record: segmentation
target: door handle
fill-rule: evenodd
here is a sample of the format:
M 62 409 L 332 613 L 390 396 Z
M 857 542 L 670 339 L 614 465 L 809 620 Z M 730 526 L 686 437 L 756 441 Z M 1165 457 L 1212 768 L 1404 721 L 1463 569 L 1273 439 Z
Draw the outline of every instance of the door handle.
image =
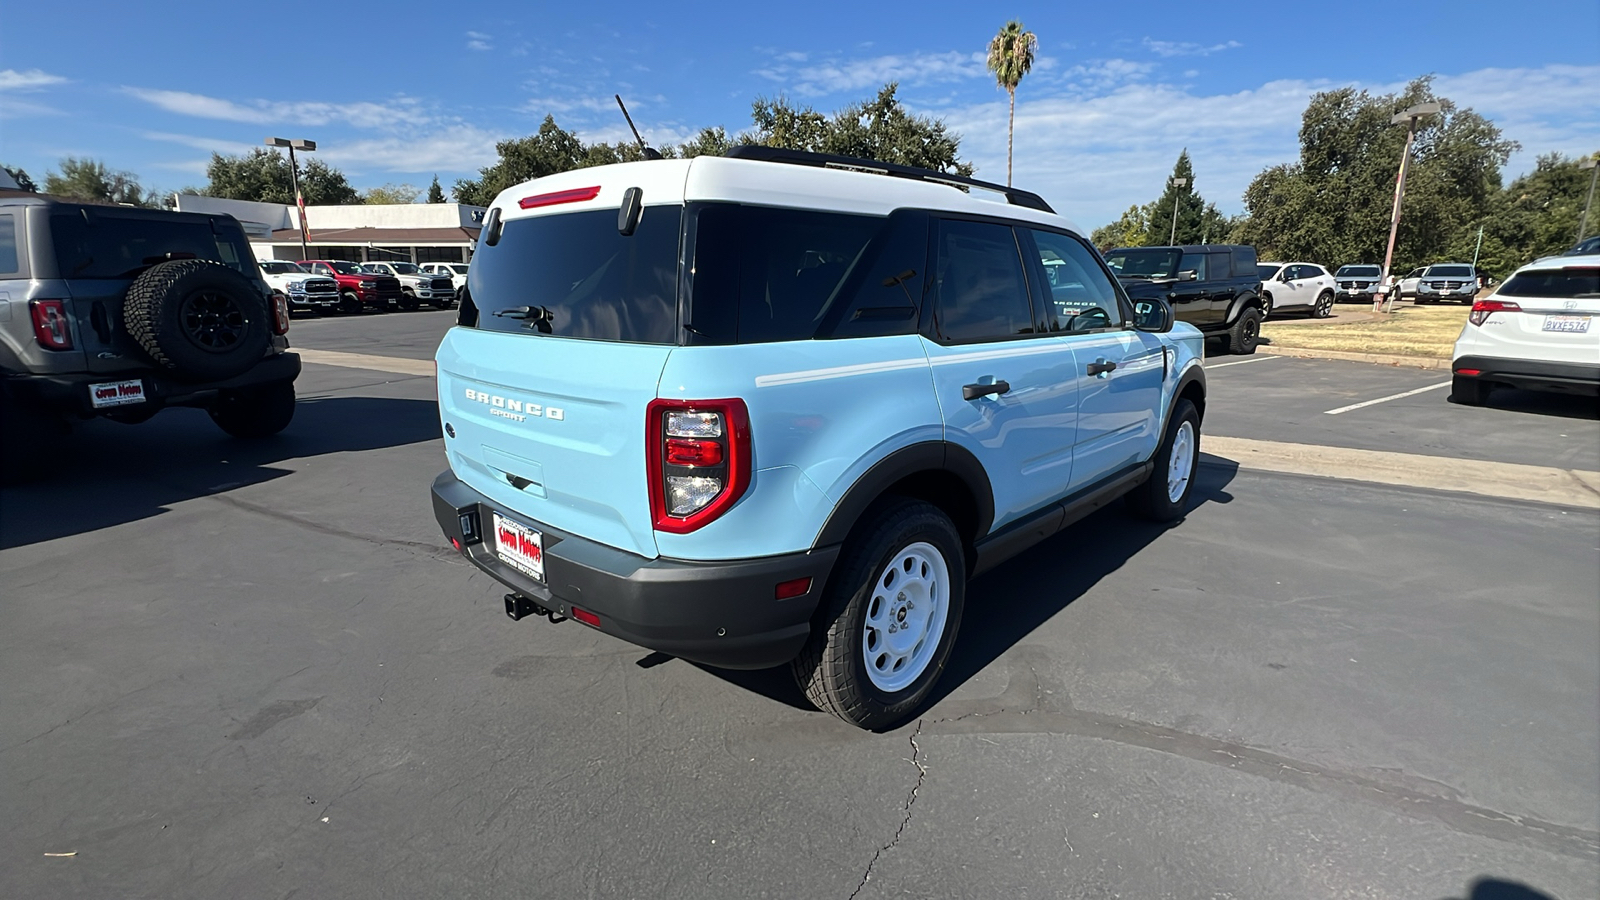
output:
M 1089 376 L 1095 376 L 1114 371 L 1117 367 L 1117 362 L 1102 359 L 1088 365 L 1086 371 Z
M 1009 392 L 1010 384 L 1002 379 L 989 384 L 968 384 L 963 386 L 962 395 L 964 400 L 974 400 L 990 394 L 999 395 Z

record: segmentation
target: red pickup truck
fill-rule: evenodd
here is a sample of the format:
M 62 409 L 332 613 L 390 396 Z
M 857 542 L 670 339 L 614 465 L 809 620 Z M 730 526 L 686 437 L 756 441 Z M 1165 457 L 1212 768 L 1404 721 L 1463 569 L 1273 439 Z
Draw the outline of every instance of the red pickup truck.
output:
M 358 263 L 336 260 L 306 260 L 298 264 L 314 273 L 334 278 L 338 283 L 340 295 L 339 311 L 349 314 L 361 312 L 364 307 L 382 311 L 397 308 L 402 297 L 401 285 L 397 278 L 363 271 Z

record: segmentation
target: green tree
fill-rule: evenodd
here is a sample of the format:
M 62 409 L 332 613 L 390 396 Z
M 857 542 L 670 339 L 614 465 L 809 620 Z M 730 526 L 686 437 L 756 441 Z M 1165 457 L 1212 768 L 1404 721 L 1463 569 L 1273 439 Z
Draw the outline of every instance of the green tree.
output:
M 419 189 L 408 183 L 399 184 L 389 183 L 379 187 L 370 189 L 362 196 L 361 202 L 370 205 L 384 205 L 407 204 L 415 203 L 420 193 Z
M 786 97 L 758 98 L 752 105 L 752 131 L 741 134 L 736 142 L 850 156 L 968 176 L 975 168 L 959 159 L 960 135 L 949 130 L 942 120 L 908 113 L 898 99 L 896 82 L 882 87 L 873 99 L 844 107 L 830 117 L 810 107 L 795 107 Z
M 428 189 L 427 202 L 431 204 L 441 204 L 446 202 L 446 198 L 436 173 Z
M 17 183 L 21 190 L 32 192 L 37 192 L 37 186 L 25 170 L 18 167 L 0 165 Z
M 679 146 L 676 154 L 686 159 L 704 155 L 716 156 L 725 155 L 734 144 L 722 126 L 704 128 L 693 138 Z
M 1092 232 L 1091 240 L 1100 248 L 1117 247 L 1158 246 L 1170 243 L 1183 244 L 1220 243 L 1230 241 L 1236 223 L 1221 213 L 1214 203 L 1207 202 L 1196 190 L 1193 164 L 1185 149 L 1181 152 L 1160 198 L 1145 204 L 1132 206 L 1116 221 Z
M 524 181 L 578 168 L 583 162 L 587 148 L 576 135 L 559 127 L 552 116 L 547 115 L 536 134 L 527 137 L 498 142 L 496 148 L 499 158 L 496 163 L 480 170 L 480 178 L 457 180 L 453 191 L 459 203 L 486 207 L 500 191 Z
M 1316 260 L 1334 266 L 1352 263 L 1382 264 L 1387 239 L 1396 172 L 1405 143 L 1406 129 L 1389 124 L 1392 114 L 1419 102 L 1438 101 L 1443 112 L 1419 122 L 1393 265 L 1396 271 L 1439 260 L 1467 226 L 1475 233 L 1501 183 L 1500 170 L 1518 145 L 1503 138 L 1498 128 L 1470 109 L 1463 109 L 1433 92 L 1431 76 L 1412 81 L 1402 93 L 1377 96 L 1350 88 L 1314 94 L 1302 118 L 1300 161 L 1268 168 L 1254 179 L 1244 194 L 1248 218 L 1236 229 L 1240 240 L 1255 245 L 1264 257 Z
M 99 160 L 64 157 L 60 163 L 60 173 L 52 171 L 47 173 L 43 193 L 96 203 L 123 204 L 154 208 L 159 208 L 159 195 L 153 190 L 147 193 L 132 173 L 112 170 Z
M 1131 205 L 1118 220 L 1093 231 L 1091 237 L 1092 243 L 1102 251 L 1118 247 L 1133 247 L 1146 246 L 1149 240 L 1156 204 L 1152 202 L 1142 206 L 1137 204 Z
M 293 204 L 295 199 L 289 163 L 285 155 L 263 148 L 255 148 L 244 156 L 231 156 L 214 153 L 207 167 L 208 184 L 206 194 L 213 197 L 274 203 Z M 361 196 L 348 182 L 343 173 L 315 158 L 304 163 L 300 177 L 301 190 L 308 205 L 352 204 L 361 202 Z
M 987 56 L 987 68 L 995 75 L 998 85 L 1007 91 L 1009 99 L 1007 163 L 1007 187 L 1012 184 L 1012 156 L 1014 129 L 1015 93 L 1023 77 L 1031 70 L 1038 45 L 1036 36 L 1031 32 L 1026 31 L 1020 21 L 1011 20 L 998 32 L 988 45 Z
M 1444 255 L 1453 260 L 1471 261 L 1477 245 L 1479 225 L 1484 229 L 1479 261 L 1480 269 L 1502 280 L 1517 268 L 1538 257 L 1559 254 L 1573 244 L 1589 185 L 1589 171 L 1579 168 L 1579 160 L 1549 153 L 1538 158 L 1534 170 L 1520 177 L 1490 198 L 1481 221 L 1465 222 L 1452 238 Z

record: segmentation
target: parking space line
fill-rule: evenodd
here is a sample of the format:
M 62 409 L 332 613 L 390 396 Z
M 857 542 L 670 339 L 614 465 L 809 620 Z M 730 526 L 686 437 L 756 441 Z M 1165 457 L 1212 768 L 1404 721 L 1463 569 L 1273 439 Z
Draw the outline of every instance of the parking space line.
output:
M 435 373 L 433 360 L 420 360 L 408 358 L 322 350 L 296 347 L 292 351 L 299 354 L 303 362 L 416 376 L 434 377 Z
M 1282 358 L 1278 356 L 1253 356 L 1250 358 L 1215 364 L 1203 364 L 1204 369 L 1208 370 L 1249 363 Z
M 1335 415 L 1407 397 L 1450 386 L 1452 382 L 1447 381 L 1395 394 L 1326 411 L 1325 414 Z

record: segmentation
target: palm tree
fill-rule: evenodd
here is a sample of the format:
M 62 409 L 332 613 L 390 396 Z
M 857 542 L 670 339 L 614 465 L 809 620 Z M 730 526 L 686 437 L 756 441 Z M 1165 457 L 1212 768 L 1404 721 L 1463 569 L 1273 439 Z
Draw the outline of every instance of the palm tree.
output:
M 1036 35 L 1031 32 L 1025 31 L 1020 21 L 1010 20 L 997 34 L 988 45 L 987 68 L 996 75 L 998 85 L 1006 89 L 1010 99 L 1010 110 L 1008 122 L 1007 187 L 1011 186 L 1012 176 L 1012 157 L 1015 103 L 1015 92 L 1022 78 L 1031 70 L 1038 46 Z

